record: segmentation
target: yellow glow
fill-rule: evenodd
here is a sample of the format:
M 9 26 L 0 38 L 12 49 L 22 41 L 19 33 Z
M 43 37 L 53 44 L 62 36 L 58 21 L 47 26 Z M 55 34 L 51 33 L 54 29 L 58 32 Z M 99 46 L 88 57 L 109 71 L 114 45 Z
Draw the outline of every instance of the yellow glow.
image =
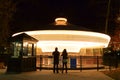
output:
M 55 22 L 59 21 L 63 21 L 67 22 L 67 19 L 65 18 L 57 18 L 56 17 Z
M 24 42 L 23 46 L 27 46 L 28 44 L 28 42 Z
M 57 18 L 55 19 L 56 25 L 67 25 L 66 22 L 67 24 L 67 19 L 65 18 Z
M 118 17 L 117 20 L 120 21 L 120 17 Z
M 84 42 L 80 42 L 72 41 L 40 41 L 36 44 L 42 49 L 43 52 L 50 52 L 54 51 L 55 47 L 58 47 L 59 51 L 62 52 L 64 48 L 65 49 L 66 48 L 68 52 L 79 52 L 80 50 L 80 48 L 84 48 L 88 47 L 86 48 L 93 47 L 103 47 L 104 44 L 100 43 Z
M 54 51 L 55 47 L 58 47 L 59 51 L 61 51 L 65 48 L 66 48 L 68 52 L 79 52 L 80 50 L 80 48 L 96 47 L 103 48 L 108 46 L 110 39 L 110 37 L 108 35 L 94 32 L 84 31 L 67 30 L 39 30 L 37 31 L 26 31 L 25 33 L 39 40 L 38 44 L 37 42 L 38 47 L 40 47 L 41 48 L 43 52 L 50 52 Z M 12 36 L 14 36 L 22 33 L 24 33 L 23 32 L 19 32 L 21 33 L 17 33 Z

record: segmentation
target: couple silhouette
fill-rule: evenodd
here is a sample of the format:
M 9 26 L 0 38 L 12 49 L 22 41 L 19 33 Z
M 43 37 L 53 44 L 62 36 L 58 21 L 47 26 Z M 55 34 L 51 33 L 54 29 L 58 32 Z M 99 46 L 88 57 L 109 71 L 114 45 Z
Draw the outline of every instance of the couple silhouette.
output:
M 57 47 L 56 46 L 55 51 L 54 50 L 52 54 L 53 58 L 53 64 L 54 62 L 53 67 L 53 73 L 59 73 L 59 66 L 58 68 L 59 62 L 60 52 L 59 52 Z M 61 61 L 62 59 L 62 72 L 63 74 L 64 68 L 65 66 L 65 70 L 67 74 L 67 64 L 68 54 L 66 49 L 64 49 L 61 55 L 62 57 Z

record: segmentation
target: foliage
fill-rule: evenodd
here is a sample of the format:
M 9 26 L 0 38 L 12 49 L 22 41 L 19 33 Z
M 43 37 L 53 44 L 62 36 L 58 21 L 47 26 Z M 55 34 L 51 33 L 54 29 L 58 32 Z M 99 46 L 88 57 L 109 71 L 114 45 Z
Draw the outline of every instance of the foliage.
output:
M 14 4 L 12 0 L 0 0 L 0 38 L 1 36 L 0 41 L 0 46 L 6 46 L 8 41 L 7 39 L 9 38 L 10 34 L 10 22 L 12 19 L 12 17 L 13 15 L 16 10 L 16 6 L 15 2 Z
M 118 66 L 119 61 L 118 56 L 119 58 L 118 51 L 115 51 L 110 48 L 106 48 L 105 50 L 104 48 L 103 60 L 103 64 L 109 66 L 113 66 L 117 68 Z

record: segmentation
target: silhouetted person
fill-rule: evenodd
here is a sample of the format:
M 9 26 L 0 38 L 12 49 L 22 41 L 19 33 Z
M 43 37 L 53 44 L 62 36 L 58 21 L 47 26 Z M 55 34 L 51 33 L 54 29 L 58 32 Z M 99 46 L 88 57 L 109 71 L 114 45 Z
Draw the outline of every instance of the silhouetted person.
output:
M 54 62 L 53 67 L 53 71 L 55 74 L 55 70 L 58 74 L 59 73 L 58 70 L 59 58 L 60 53 L 59 52 L 57 47 L 56 47 L 54 52 L 52 53 L 54 61 L 53 64 Z
M 67 64 L 68 54 L 66 50 L 67 49 L 64 49 L 61 56 L 63 56 L 63 61 L 62 59 L 63 64 L 62 69 L 62 74 L 64 70 L 65 69 L 66 71 L 67 74 Z M 65 67 L 65 68 L 64 68 L 64 67 Z

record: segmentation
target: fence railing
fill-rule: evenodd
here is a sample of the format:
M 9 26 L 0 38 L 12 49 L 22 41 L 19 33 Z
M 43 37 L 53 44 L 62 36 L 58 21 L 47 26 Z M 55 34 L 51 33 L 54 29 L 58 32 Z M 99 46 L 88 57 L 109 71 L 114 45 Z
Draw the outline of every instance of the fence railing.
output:
M 80 70 L 81 71 L 87 69 L 96 69 L 97 71 L 102 68 L 104 68 L 104 65 L 102 64 L 103 62 L 102 56 L 68 56 L 68 61 L 67 65 L 69 70 Z M 53 57 L 52 56 L 44 55 L 39 55 L 41 56 L 37 56 L 36 61 L 36 65 L 37 69 L 41 69 L 39 70 L 46 69 L 53 69 Z M 60 58 L 59 61 L 59 68 L 62 68 L 62 62 Z

